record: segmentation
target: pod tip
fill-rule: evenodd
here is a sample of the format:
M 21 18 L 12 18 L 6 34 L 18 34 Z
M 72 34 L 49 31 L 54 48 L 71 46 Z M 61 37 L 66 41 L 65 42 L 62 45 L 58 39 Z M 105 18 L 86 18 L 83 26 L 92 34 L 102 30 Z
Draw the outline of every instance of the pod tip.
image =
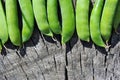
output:
M 66 43 L 62 40 L 61 42 L 63 46 L 65 44 Z
M 89 37 L 86 41 L 86 42 L 90 42 L 90 41 Z
M 53 37 L 53 33 L 51 32 L 47 34 L 44 34 L 51 37 Z
M 88 38 L 79 38 L 83 41 L 90 42 L 90 39 Z

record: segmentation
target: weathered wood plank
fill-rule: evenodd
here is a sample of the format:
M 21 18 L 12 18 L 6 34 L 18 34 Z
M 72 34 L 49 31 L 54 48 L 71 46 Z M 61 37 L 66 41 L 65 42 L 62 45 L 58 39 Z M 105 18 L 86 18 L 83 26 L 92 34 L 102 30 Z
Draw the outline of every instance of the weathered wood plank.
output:
M 55 37 L 59 40 L 52 40 L 51 38 L 41 35 L 37 28 L 35 28 L 32 38 L 26 43 L 24 45 L 23 49 L 19 50 L 9 42 L 7 43 L 6 47 L 8 48 L 5 56 L 0 55 L 0 80 L 120 80 L 120 34 L 118 35 L 117 36 L 114 32 L 111 38 L 111 47 L 109 52 L 107 52 L 102 48 L 95 46 L 92 42 L 88 43 L 80 41 L 75 33 L 71 40 L 66 44 L 68 45 L 61 45 L 60 43 L 60 39 L 58 35 Z M 77 0 L 73 0 L 75 1 Z M 93 1 L 95 0 L 91 0 Z

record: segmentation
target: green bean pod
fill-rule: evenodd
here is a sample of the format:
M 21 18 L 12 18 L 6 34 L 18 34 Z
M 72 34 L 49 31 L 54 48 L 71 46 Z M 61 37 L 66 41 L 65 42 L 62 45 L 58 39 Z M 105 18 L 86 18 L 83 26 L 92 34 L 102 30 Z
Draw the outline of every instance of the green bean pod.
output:
M 0 41 L 2 42 L 3 46 L 4 44 L 8 39 L 8 30 L 7 25 L 6 18 L 3 8 L 1 0 L 0 1 Z
M 17 46 L 21 46 L 21 37 L 18 23 L 18 18 L 17 5 L 17 0 L 6 0 L 6 14 L 8 27 L 8 31 L 10 39 L 13 44 Z
M 101 21 L 100 26 L 101 33 L 103 38 L 106 42 L 107 44 L 111 36 L 112 26 L 115 13 L 115 12 L 117 5 L 117 4 L 119 0 L 105 0 L 105 4 L 103 10 Z
M 57 0 L 47 0 L 47 11 L 49 24 L 52 31 L 56 34 L 61 34 L 61 28 L 58 17 L 58 5 Z
M 23 23 L 22 32 L 22 41 L 23 43 L 29 40 L 33 32 L 34 26 L 34 17 L 33 13 L 34 15 L 32 7 L 31 0 L 19 0 L 19 4 L 21 9 L 22 15 L 22 25 Z M 26 6 L 26 4 L 27 4 L 27 5 Z
M 100 23 L 102 12 L 103 7 L 104 3 L 104 0 L 96 0 L 95 3 L 94 7 L 93 7 L 90 19 L 90 32 L 92 41 L 97 45 L 101 47 L 106 47 L 106 46 L 101 36 L 100 29 Z
M 89 42 L 90 38 L 89 25 L 89 8 L 90 0 L 77 0 L 76 9 L 76 29 L 78 36 L 81 40 Z
M 73 5 L 72 0 L 59 0 L 61 12 L 62 18 L 62 44 L 67 43 L 65 42 L 69 41 L 73 34 L 75 29 L 75 19 Z
M 39 29 L 44 35 L 51 36 L 52 38 L 53 34 L 50 29 L 47 19 L 47 14 L 46 5 L 45 7 L 46 1 L 44 0 L 32 0 L 33 6 L 34 15 Z
M 120 0 L 118 2 L 118 4 L 115 15 L 114 20 L 113 26 L 115 31 L 117 32 L 117 29 L 120 23 Z

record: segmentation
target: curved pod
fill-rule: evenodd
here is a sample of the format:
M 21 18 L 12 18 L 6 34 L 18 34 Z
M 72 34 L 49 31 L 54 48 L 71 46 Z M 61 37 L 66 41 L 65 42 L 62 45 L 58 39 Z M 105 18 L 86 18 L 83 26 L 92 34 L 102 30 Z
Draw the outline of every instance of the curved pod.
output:
M 58 17 L 58 5 L 57 0 L 47 0 L 47 11 L 49 24 L 52 31 L 56 34 L 61 34 L 61 28 Z
M 0 1 L 0 41 L 2 42 L 3 46 L 4 44 L 8 39 L 8 30 L 7 25 L 6 18 L 3 8 L 1 0 Z
M 100 29 L 100 23 L 102 12 L 103 6 L 104 4 L 104 0 L 98 0 L 94 2 L 96 3 L 95 4 L 92 10 L 91 16 L 90 19 L 90 32 L 92 41 L 97 45 L 101 47 L 105 47 L 106 46 L 101 36 Z
M 32 0 L 33 6 L 34 15 L 39 29 L 43 34 L 49 36 L 53 36 L 53 34 L 50 29 L 47 19 L 47 13 L 45 3 L 46 5 L 45 1 L 46 2 L 45 0 Z
M 61 12 L 62 18 L 62 44 L 67 43 L 65 42 L 69 41 L 73 34 L 75 29 L 75 19 L 73 5 L 72 0 L 59 0 Z
M 6 14 L 8 27 L 8 31 L 10 39 L 13 44 L 17 46 L 21 46 L 21 39 L 19 27 L 18 22 L 18 18 L 17 5 L 17 0 L 6 0 Z
M 89 8 L 90 0 L 77 0 L 76 9 L 76 29 L 78 36 L 81 40 L 89 42 L 90 38 L 89 40 L 90 35 L 89 28 Z
M 30 39 L 31 35 L 32 35 L 34 27 L 34 18 L 33 11 L 32 7 L 31 0 L 19 0 L 20 7 L 22 12 L 22 25 L 23 23 L 22 32 L 22 41 L 23 43 Z M 26 6 L 26 4 L 27 4 L 27 5 Z
M 119 0 L 105 0 L 105 4 L 103 10 L 101 21 L 100 26 L 101 33 L 103 38 L 106 42 L 107 44 L 111 36 L 112 27 L 113 21 L 114 16 L 117 5 L 117 4 Z
M 116 32 L 117 32 L 117 29 L 120 23 L 120 0 L 118 2 L 118 4 L 115 15 L 114 20 L 113 26 Z

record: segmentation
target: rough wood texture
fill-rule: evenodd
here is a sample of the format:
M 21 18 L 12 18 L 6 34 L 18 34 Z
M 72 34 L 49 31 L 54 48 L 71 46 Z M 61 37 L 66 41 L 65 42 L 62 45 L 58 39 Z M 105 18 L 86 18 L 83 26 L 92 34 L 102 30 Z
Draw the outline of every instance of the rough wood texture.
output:
M 59 42 L 60 38 L 61 37 L 57 36 L 58 41 L 54 41 L 50 38 L 45 36 L 43 37 L 40 33 L 37 28 L 35 28 L 34 33 L 31 39 L 26 43 L 25 42 L 24 48 L 19 51 L 9 42 L 5 45 L 8 49 L 7 51 L 3 50 L 3 55 L 0 55 L 0 80 L 120 80 L 120 41 L 120 34 L 118 35 L 117 36 L 114 32 L 113 34 L 110 41 L 111 45 L 109 52 L 107 52 L 102 48 L 95 46 L 91 41 L 90 43 L 82 42 L 77 38 L 76 33 L 74 35 L 72 39 L 68 42 L 66 46 L 61 46 L 60 41 Z

